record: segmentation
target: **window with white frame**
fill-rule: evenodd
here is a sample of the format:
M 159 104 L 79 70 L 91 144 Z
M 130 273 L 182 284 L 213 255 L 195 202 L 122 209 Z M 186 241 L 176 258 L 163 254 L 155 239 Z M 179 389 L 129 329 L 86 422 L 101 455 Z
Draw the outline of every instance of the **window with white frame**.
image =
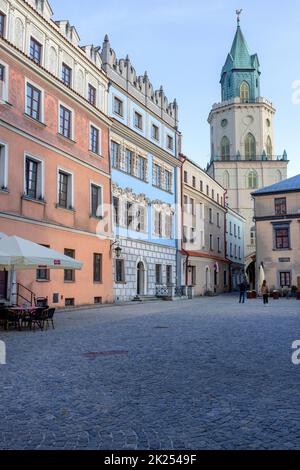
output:
M 31 37 L 30 40 L 30 57 L 36 64 L 41 65 L 42 63 L 42 46 L 35 38 Z
M 98 218 L 102 217 L 103 213 L 103 191 L 102 187 L 96 184 L 92 183 L 91 184 L 91 216 L 94 217 Z
M 196 240 L 194 239 L 196 239 L 195 234 L 196 234 L 196 230 L 195 228 L 191 228 L 190 233 L 190 243 L 193 244 L 194 244 Z
M 0 36 L 2 39 L 5 35 L 6 19 L 6 15 L 0 11 Z
M 165 189 L 166 191 L 171 192 L 172 190 L 172 173 L 170 171 L 166 170 L 165 171 Z
M 72 174 L 69 173 L 63 170 L 59 170 L 58 175 L 58 206 L 62 208 L 69 209 L 73 209 L 73 181 Z
M 167 136 L 167 147 L 169 150 L 173 150 L 174 148 L 174 138 L 172 136 L 168 135 Z
M 121 152 L 121 148 L 120 144 L 112 140 L 111 143 L 111 153 L 112 167 L 115 168 L 119 169 L 120 167 Z
M 153 166 L 153 185 L 157 187 L 160 187 L 161 185 L 161 167 L 159 165 L 155 164 Z
M 137 157 L 137 174 L 136 176 L 140 179 L 144 181 L 148 180 L 147 179 L 146 168 L 147 170 L 147 160 L 143 157 L 139 155 Z
M 173 237 L 173 215 L 171 214 L 166 214 L 165 219 L 165 235 L 167 239 L 172 239 Z
M 101 130 L 96 127 L 92 125 L 90 127 L 90 150 L 94 153 L 98 155 L 102 154 L 101 153 Z
M 43 192 L 43 162 L 37 158 L 27 155 L 25 157 L 24 182 L 24 195 L 31 199 L 38 200 L 38 199 L 42 200 L 44 195 Z
M 63 136 L 69 139 L 73 139 L 73 124 L 72 120 L 73 116 L 72 115 L 72 111 L 66 107 L 64 105 L 60 104 L 59 109 L 59 133 Z
M 196 215 L 196 211 L 195 200 L 192 198 L 190 198 L 190 212 L 192 215 Z
M 159 237 L 161 238 L 163 235 L 162 230 L 162 212 L 159 210 L 154 209 L 154 234 Z
M 113 104 L 113 112 L 118 115 L 122 117 L 123 117 L 124 112 L 123 107 L 123 101 L 117 97 L 114 97 Z
M 132 150 L 128 149 L 126 149 L 125 156 L 125 170 L 128 174 L 132 175 L 134 170 L 134 154 Z
M 157 125 L 153 124 L 152 125 L 152 131 L 151 135 L 153 140 L 159 141 L 160 136 L 159 135 L 159 127 Z
M 88 84 L 88 100 L 91 105 L 96 106 L 96 102 L 97 92 L 95 87 L 90 84 Z
M 162 283 L 162 265 L 160 264 L 156 264 L 155 267 L 155 271 L 156 285 L 161 285 Z
M 28 82 L 26 84 L 26 104 L 25 111 L 27 115 L 34 119 L 38 121 L 43 122 L 43 91 L 39 88 L 32 84 Z
M 135 111 L 134 114 L 134 126 L 140 130 L 144 129 L 143 128 L 143 117 L 139 112 Z
M 146 230 L 146 214 L 147 214 L 145 206 L 138 205 L 136 209 L 136 217 L 135 224 L 136 222 L 135 230 L 138 232 L 145 232 Z
M 6 190 L 8 185 L 7 178 L 7 170 L 8 150 L 7 145 L 3 143 L 0 143 L 0 190 Z
M 71 87 L 72 83 L 72 70 L 67 64 L 63 63 L 62 64 L 62 73 L 61 78 L 64 84 L 65 84 L 70 87 Z
M 0 100 L 7 101 L 8 99 L 8 65 L 7 65 L 2 62 L 0 62 Z

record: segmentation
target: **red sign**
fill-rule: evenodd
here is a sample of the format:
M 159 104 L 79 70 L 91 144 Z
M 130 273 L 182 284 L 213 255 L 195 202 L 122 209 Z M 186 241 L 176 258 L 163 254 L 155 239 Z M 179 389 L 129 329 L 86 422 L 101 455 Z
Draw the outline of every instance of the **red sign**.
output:
M 54 265 L 61 265 L 61 260 L 54 260 Z

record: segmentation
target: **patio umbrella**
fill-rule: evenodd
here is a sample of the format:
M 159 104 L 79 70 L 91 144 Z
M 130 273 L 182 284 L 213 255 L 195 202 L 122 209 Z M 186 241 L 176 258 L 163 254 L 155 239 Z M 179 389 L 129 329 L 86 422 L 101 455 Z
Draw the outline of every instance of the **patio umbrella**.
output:
M 53 269 L 63 269 L 82 270 L 82 263 L 51 249 L 42 246 L 33 242 L 15 236 L 11 236 L 0 239 L 0 266 L 2 266 L 9 270 L 13 270 L 34 269 L 38 267 L 43 267 Z

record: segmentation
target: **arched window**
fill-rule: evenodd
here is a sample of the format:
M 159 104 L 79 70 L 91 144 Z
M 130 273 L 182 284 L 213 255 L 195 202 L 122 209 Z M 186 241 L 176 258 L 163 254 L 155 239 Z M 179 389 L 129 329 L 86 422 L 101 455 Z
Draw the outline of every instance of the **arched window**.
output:
M 223 161 L 226 160 L 230 160 L 230 144 L 229 140 L 225 135 L 222 139 L 221 144 L 221 157 Z
M 267 156 L 271 158 L 272 156 L 273 149 L 272 146 L 272 142 L 270 136 L 268 136 L 267 141 Z
M 250 189 L 254 189 L 258 188 L 258 176 L 256 171 L 255 170 L 251 170 L 248 174 L 248 188 Z
M 256 158 L 256 141 L 254 137 L 250 132 L 246 137 L 245 140 L 245 159 L 248 160 L 255 160 Z
M 282 179 L 282 174 L 280 170 L 277 170 L 276 179 L 276 183 L 279 182 L 281 182 L 283 178 Z
M 224 171 L 223 176 L 223 185 L 225 189 L 229 189 L 230 187 L 230 176 L 228 171 Z
M 248 83 L 244 81 L 241 85 L 240 88 L 240 97 L 241 101 L 245 103 L 245 102 L 249 102 L 249 99 L 250 91 Z

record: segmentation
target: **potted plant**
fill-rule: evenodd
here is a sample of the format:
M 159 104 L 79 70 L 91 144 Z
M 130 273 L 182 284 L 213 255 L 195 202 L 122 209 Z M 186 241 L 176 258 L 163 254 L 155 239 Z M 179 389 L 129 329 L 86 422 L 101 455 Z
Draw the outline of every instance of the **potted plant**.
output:
M 280 295 L 279 296 L 279 291 L 278 290 L 274 290 L 272 296 L 273 294 L 273 299 L 276 300 L 278 300 Z

